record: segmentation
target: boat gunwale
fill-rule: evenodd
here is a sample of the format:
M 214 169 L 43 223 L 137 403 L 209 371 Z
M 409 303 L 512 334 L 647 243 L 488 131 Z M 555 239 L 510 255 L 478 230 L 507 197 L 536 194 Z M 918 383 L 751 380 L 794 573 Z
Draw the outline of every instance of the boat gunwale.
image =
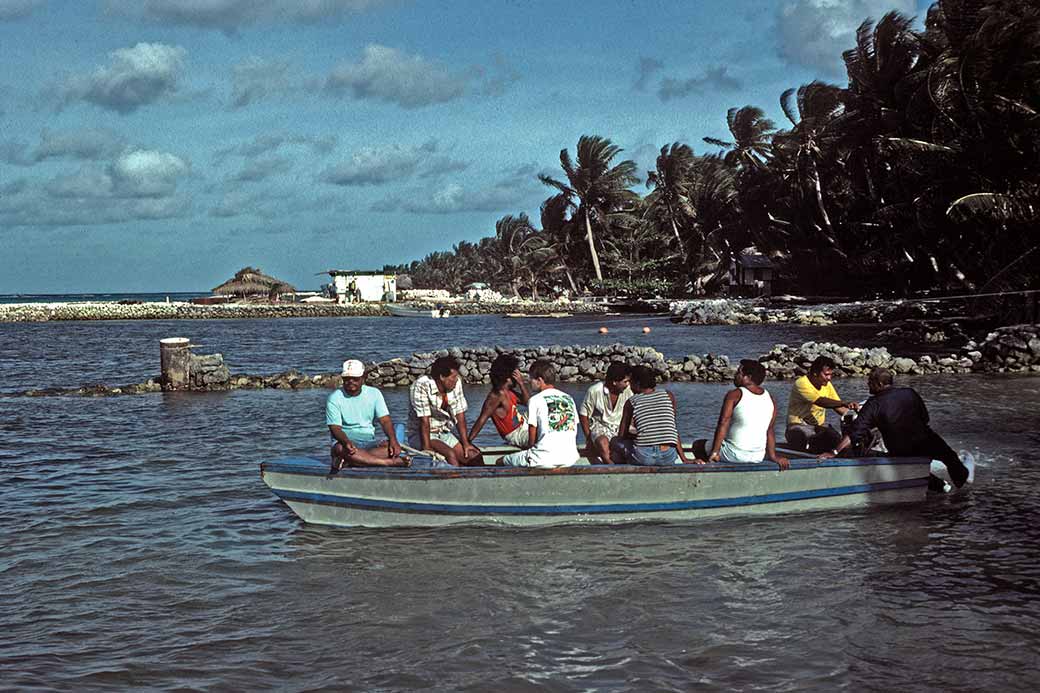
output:
M 297 457 L 260 463 L 261 474 L 276 473 L 335 478 L 419 480 L 441 479 L 600 475 L 732 473 L 776 473 L 780 471 L 774 463 L 716 463 L 657 466 L 617 465 L 579 465 L 560 467 L 501 467 L 497 466 L 438 468 L 382 467 L 348 467 L 331 474 L 328 464 L 311 457 Z M 866 458 L 835 458 L 820 460 L 814 458 L 790 460 L 790 471 L 839 467 L 929 465 L 932 461 L 924 457 L 870 457 Z

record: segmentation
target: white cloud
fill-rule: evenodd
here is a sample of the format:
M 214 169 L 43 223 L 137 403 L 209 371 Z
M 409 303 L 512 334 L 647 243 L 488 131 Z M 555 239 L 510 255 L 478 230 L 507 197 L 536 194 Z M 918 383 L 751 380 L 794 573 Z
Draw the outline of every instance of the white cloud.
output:
M 7 21 L 19 19 L 29 16 L 31 13 L 44 4 L 44 0 L 0 0 L 0 21 Z
M 133 47 L 116 50 L 110 54 L 110 64 L 97 68 L 92 74 L 70 77 L 59 90 L 63 105 L 75 100 L 88 101 L 106 109 L 126 114 L 177 92 L 183 68 L 186 52 L 183 48 L 159 43 L 139 43 Z
M 511 210 L 544 196 L 544 187 L 537 179 L 537 167 L 527 164 L 512 171 L 494 183 L 483 187 L 469 188 L 457 182 L 448 182 L 437 187 L 425 190 L 412 191 L 406 196 L 394 196 L 376 202 L 370 207 L 371 211 L 380 212 L 403 211 L 414 214 L 447 214 L 467 212 L 503 212 Z
M 41 132 L 40 142 L 34 154 L 35 161 L 67 158 L 83 160 L 96 160 L 112 158 L 122 150 L 125 144 L 122 138 L 113 131 L 102 128 L 87 128 L 81 130 L 56 132 L 45 129 Z
M 887 12 L 895 10 L 911 16 L 916 12 L 916 0 L 784 0 L 777 8 L 776 13 L 778 50 L 782 59 L 792 64 L 824 71 L 832 75 L 840 75 L 844 72 L 841 53 L 855 45 L 855 31 L 862 22 L 868 19 L 879 20 Z
M 292 161 L 285 157 L 270 157 L 272 158 L 250 160 L 238 171 L 232 176 L 231 180 L 239 182 L 260 182 L 274 175 L 287 172 L 292 168 Z
M 332 20 L 338 20 L 372 7 L 384 4 L 386 0 L 107 0 L 106 5 L 109 11 L 158 23 L 184 25 L 234 32 L 238 29 L 262 23 L 314 23 Z
M 267 60 L 256 56 L 251 56 L 232 67 L 232 83 L 231 108 L 239 109 L 273 95 L 287 93 L 299 88 L 299 84 L 290 76 L 290 66 L 288 62 Z
M 326 79 L 325 87 L 328 92 L 338 95 L 349 93 L 358 99 L 370 99 L 392 103 L 407 109 L 413 109 L 453 100 L 462 96 L 466 88 L 466 78 L 452 73 L 445 67 L 428 61 L 420 56 L 407 54 L 390 47 L 370 44 L 365 49 L 360 62 L 340 64 Z
M 331 152 L 338 144 L 338 139 L 336 135 L 318 136 L 293 135 L 278 133 L 268 133 L 255 136 L 252 140 L 220 149 L 214 155 L 214 161 L 220 163 L 230 156 L 235 155 L 247 158 L 257 157 L 278 150 L 283 147 L 296 146 L 305 146 L 310 148 L 315 155 L 325 155 Z
M 173 154 L 149 150 L 135 150 L 124 153 L 115 160 L 108 169 L 117 190 L 123 195 L 134 197 L 161 197 L 171 195 L 175 190 L 178 180 L 190 172 L 190 165 L 183 159 Z
M 9 139 L 0 141 L 0 162 L 16 166 L 30 166 L 33 162 L 32 158 L 27 154 L 28 146 L 25 142 Z
M 145 198 L 117 198 L 110 176 L 103 170 L 87 168 L 71 175 L 60 176 L 41 184 L 23 184 L 16 190 L 0 196 L 0 227 L 90 226 L 121 223 L 138 220 L 154 220 L 185 216 L 191 211 L 190 200 L 178 196 Z
M 326 182 L 343 186 L 377 185 L 412 177 L 419 171 L 421 166 L 436 153 L 438 146 L 436 141 L 431 140 L 419 146 L 402 146 L 397 144 L 379 148 L 366 147 L 355 152 L 350 160 L 328 168 L 320 177 Z
M 684 97 L 693 93 L 737 91 L 742 88 L 742 83 L 736 78 L 729 74 L 727 66 L 708 66 L 701 76 L 683 79 L 667 78 L 662 79 L 658 91 L 658 95 L 661 101 Z
M 107 198 L 112 196 L 115 187 L 111 175 L 105 171 L 95 167 L 85 167 L 72 174 L 56 176 L 45 184 L 45 190 L 50 197 L 57 198 Z

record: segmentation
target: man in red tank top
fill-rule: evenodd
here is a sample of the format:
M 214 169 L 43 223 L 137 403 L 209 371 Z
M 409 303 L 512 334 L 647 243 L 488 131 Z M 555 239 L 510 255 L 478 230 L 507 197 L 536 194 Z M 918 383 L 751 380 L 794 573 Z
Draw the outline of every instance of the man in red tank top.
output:
M 488 419 L 492 421 L 503 440 L 509 444 L 521 448 L 528 447 L 528 429 L 525 418 L 517 409 L 517 405 L 528 405 L 529 393 L 519 369 L 519 360 L 514 354 L 501 354 L 492 362 L 489 374 L 492 387 L 485 400 L 480 413 L 469 432 L 469 439 L 474 440 Z

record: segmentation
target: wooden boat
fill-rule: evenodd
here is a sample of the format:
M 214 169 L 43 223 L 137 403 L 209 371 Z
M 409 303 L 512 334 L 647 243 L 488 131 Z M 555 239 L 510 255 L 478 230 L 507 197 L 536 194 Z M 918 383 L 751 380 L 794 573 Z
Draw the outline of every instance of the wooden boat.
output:
M 387 309 L 393 316 L 400 317 L 415 317 L 444 318 L 449 317 L 450 311 L 446 309 L 422 307 L 406 304 L 399 304 L 389 303 L 385 305 Z
M 430 526 L 475 523 L 525 526 L 570 523 L 609 523 L 687 520 L 724 516 L 854 507 L 924 500 L 931 461 L 924 458 L 872 458 L 817 460 L 813 458 L 791 459 L 791 468 L 781 473 L 773 463 L 685 465 L 657 467 L 579 465 L 567 468 L 348 468 L 330 476 L 328 460 L 291 458 L 261 463 L 261 478 L 303 521 L 317 524 L 375 527 Z M 485 459 L 492 460 L 514 448 L 484 448 Z

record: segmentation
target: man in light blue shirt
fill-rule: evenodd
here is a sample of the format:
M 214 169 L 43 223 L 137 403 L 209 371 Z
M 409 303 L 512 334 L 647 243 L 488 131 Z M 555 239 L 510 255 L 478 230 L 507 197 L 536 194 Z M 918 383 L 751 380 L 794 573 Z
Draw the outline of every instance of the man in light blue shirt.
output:
M 332 471 L 336 472 L 344 466 L 407 466 L 407 462 L 400 457 L 401 451 L 385 401 L 381 392 L 376 388 L 365 385 L 365 371 L 362 362 L 357 360 L 348 360 L 343 363 L 342 375 L 342 387 L 329 395 L 326 405 L 326 422 L 333 440 L 331 449 Z M 378 421 L 385 438 L 376 438 L 373 421 Z

